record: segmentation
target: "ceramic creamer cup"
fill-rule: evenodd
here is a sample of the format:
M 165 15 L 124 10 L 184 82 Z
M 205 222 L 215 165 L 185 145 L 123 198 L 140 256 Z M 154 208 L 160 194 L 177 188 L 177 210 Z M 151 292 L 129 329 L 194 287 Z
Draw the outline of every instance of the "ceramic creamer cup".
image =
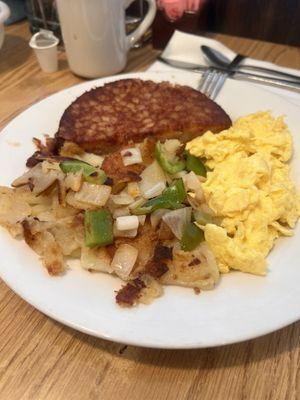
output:
M 50 31 L 41 29 L 40 31 L 33 35 L 29 43 L 30 47 L 34 49 L 37 58 L 40 65 L 41 69 L 45 72 L 51 73 L 57 71 L 58 67 L 58 62 L 57 47 L 60 40 Z
M 4 2 L 0 1 L 0 49 L 2 45 L 4 40 L 4 22 L 9 18 L 10 14 L 10 10 L 9 8 Z
M 66 51 L 70 69 L 76 74 L 88 78 L 93 78 L 112 75 L 117 73 L 124 69 L 127 61 L 127 54 L 129 50 L 141 37 L 149 27 L 153 21 L 156 11 L 156 4 L 155 0 L 147 0 L 149 6 L 148 11 L 138 28 L 130 34 L 126 36 L 125 25 L 125 10 L 134 0 L 57 0 L 56 2 Z

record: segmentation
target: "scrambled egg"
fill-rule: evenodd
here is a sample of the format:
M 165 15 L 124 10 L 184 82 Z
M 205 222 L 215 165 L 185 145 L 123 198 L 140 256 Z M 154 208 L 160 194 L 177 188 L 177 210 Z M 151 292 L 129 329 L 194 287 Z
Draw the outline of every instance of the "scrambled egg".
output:
M 218 134 L 207 132 L 202 136 L 187 143 L 186 148 L 192 155 L 206 159 L 205 163 L 211 170 L 207 175 L 207 179 L 203 186 L 204 194 L 209 206 L 218 216 L 222 217 L 222 225 L 207 224 L 204 228 L 205 237 L 216 257 L 220 272 L 226 273 L 231 269 L 262 275 L 266 274 L 266 262 L 265 258 L 273 246 L 275 241 L 280 235 L 291 236 L 300 213 L 300 197 L 289 177 L 289 167 L 287 163 L 292 154 L 292 139 L 289 131 L 282 117 L 274 119 L 269 112 L 261 112 L 238 119 L 231 128 Z

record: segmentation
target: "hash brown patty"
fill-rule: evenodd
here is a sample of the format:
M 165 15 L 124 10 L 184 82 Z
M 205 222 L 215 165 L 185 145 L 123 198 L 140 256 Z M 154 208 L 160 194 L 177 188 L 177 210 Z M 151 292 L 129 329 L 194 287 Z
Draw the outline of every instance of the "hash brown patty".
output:
M 130 79 L 125 79 L 106 84 L 102 87 L 95 88 L 85 93 L 75 100 L 65 111 L 61 119 L 56 137 L 58 139 L 75 143 L 85 150 L 100 154 L 110 152 L 121 148 L 130 143 L 141 143 L 145 137 L 151 136 L 158 139 L 177 138 L 185 142 L 209 130 L 216 132 L 229 128 L 231 124 L 230 118 L 221 107 L 198 91 L 187 86 L 175 85 L 168 82 L 156 83 L 150 80 Z

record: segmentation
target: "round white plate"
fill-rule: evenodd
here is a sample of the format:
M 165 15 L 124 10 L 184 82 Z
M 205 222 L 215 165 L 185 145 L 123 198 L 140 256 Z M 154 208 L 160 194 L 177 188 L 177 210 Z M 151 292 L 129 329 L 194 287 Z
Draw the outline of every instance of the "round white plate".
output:
M 37 256 L 24 242 L 13 240 L 4 229 L 0 229 L 0 276 L 14 291 L 29 303 L 47 315 L 67 325 L 84 332 L 103 338 L 134 345 L 162 348 L 192 348 L 216 346 L 250 339 L 274 331 L 295 321 L 300 318 L 300 270 L 299 266 L 300 252 L 300 231 L 298 223 L 294 238 L 280 238 L 268 258 L 269 271 L 267 277 L 260 277 L 234 272 L 222 277 L 217 289 L 196 295 L 192 290 L 178 287 L 166 287 L 164 295 L 148 306 L 141 305 L 132 309 L 124 309 L 117 306 L 114 299 L 114 291 L 120 287 L 121 281 L 117 278 L 103 274 L 90 274 L 74 264 L 62 277 L 50 277 L 39 261 Z M 198 76 L 192 73 L 152 72 L 126 75 L 86 82 L 53 95 L 36 104 L 14 119 L 3 131 L 0 136 L 0 185 L 7 185 L 25 170 L 25 159 L 35 151 L 32 141 L 32 136 L 42 138 L 44 134 L 54 135 L 64 109 L 78 96 L 88 89 L 120 78 L 137 77 L 156 81 L 167 80 L 196 87 Z M 228 80 L 217 100 L 233 120 L 240 116 L 261 110 L 272 110 L 275 115 L 285 114 L 289 126 L 294 136 L 295 152 L 292 163 L 292 175 L 300 187 L 300 164 L 299 160 L 300 142 L 300 117 L 298 108 L 282 98 L 249 84 Z

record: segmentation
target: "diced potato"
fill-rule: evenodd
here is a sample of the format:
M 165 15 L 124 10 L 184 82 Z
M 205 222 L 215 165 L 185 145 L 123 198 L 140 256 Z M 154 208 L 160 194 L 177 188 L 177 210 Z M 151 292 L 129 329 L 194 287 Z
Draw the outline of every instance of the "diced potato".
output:
M 21 198 L 17 195 L 15 190 L 10 188 L 0 187 L 0 224 L 2 223 L 12 225 L 10 224 L 15 224 L 19 221 L 21 221 L 25 218 L 31 214 L 31 207 Z
M 65 265 L 62 253 L 60 247 L 56 241 L 53 235 L 47 230 L 39 232 L 32 234 L 30 226 L 30 222 L 24 221 L 23 225 L 24 233 L 24 237 L 26 242 L 41 258 L 44 265 L 47 269 L 50 275 L 58 275 L 64 271 Z

